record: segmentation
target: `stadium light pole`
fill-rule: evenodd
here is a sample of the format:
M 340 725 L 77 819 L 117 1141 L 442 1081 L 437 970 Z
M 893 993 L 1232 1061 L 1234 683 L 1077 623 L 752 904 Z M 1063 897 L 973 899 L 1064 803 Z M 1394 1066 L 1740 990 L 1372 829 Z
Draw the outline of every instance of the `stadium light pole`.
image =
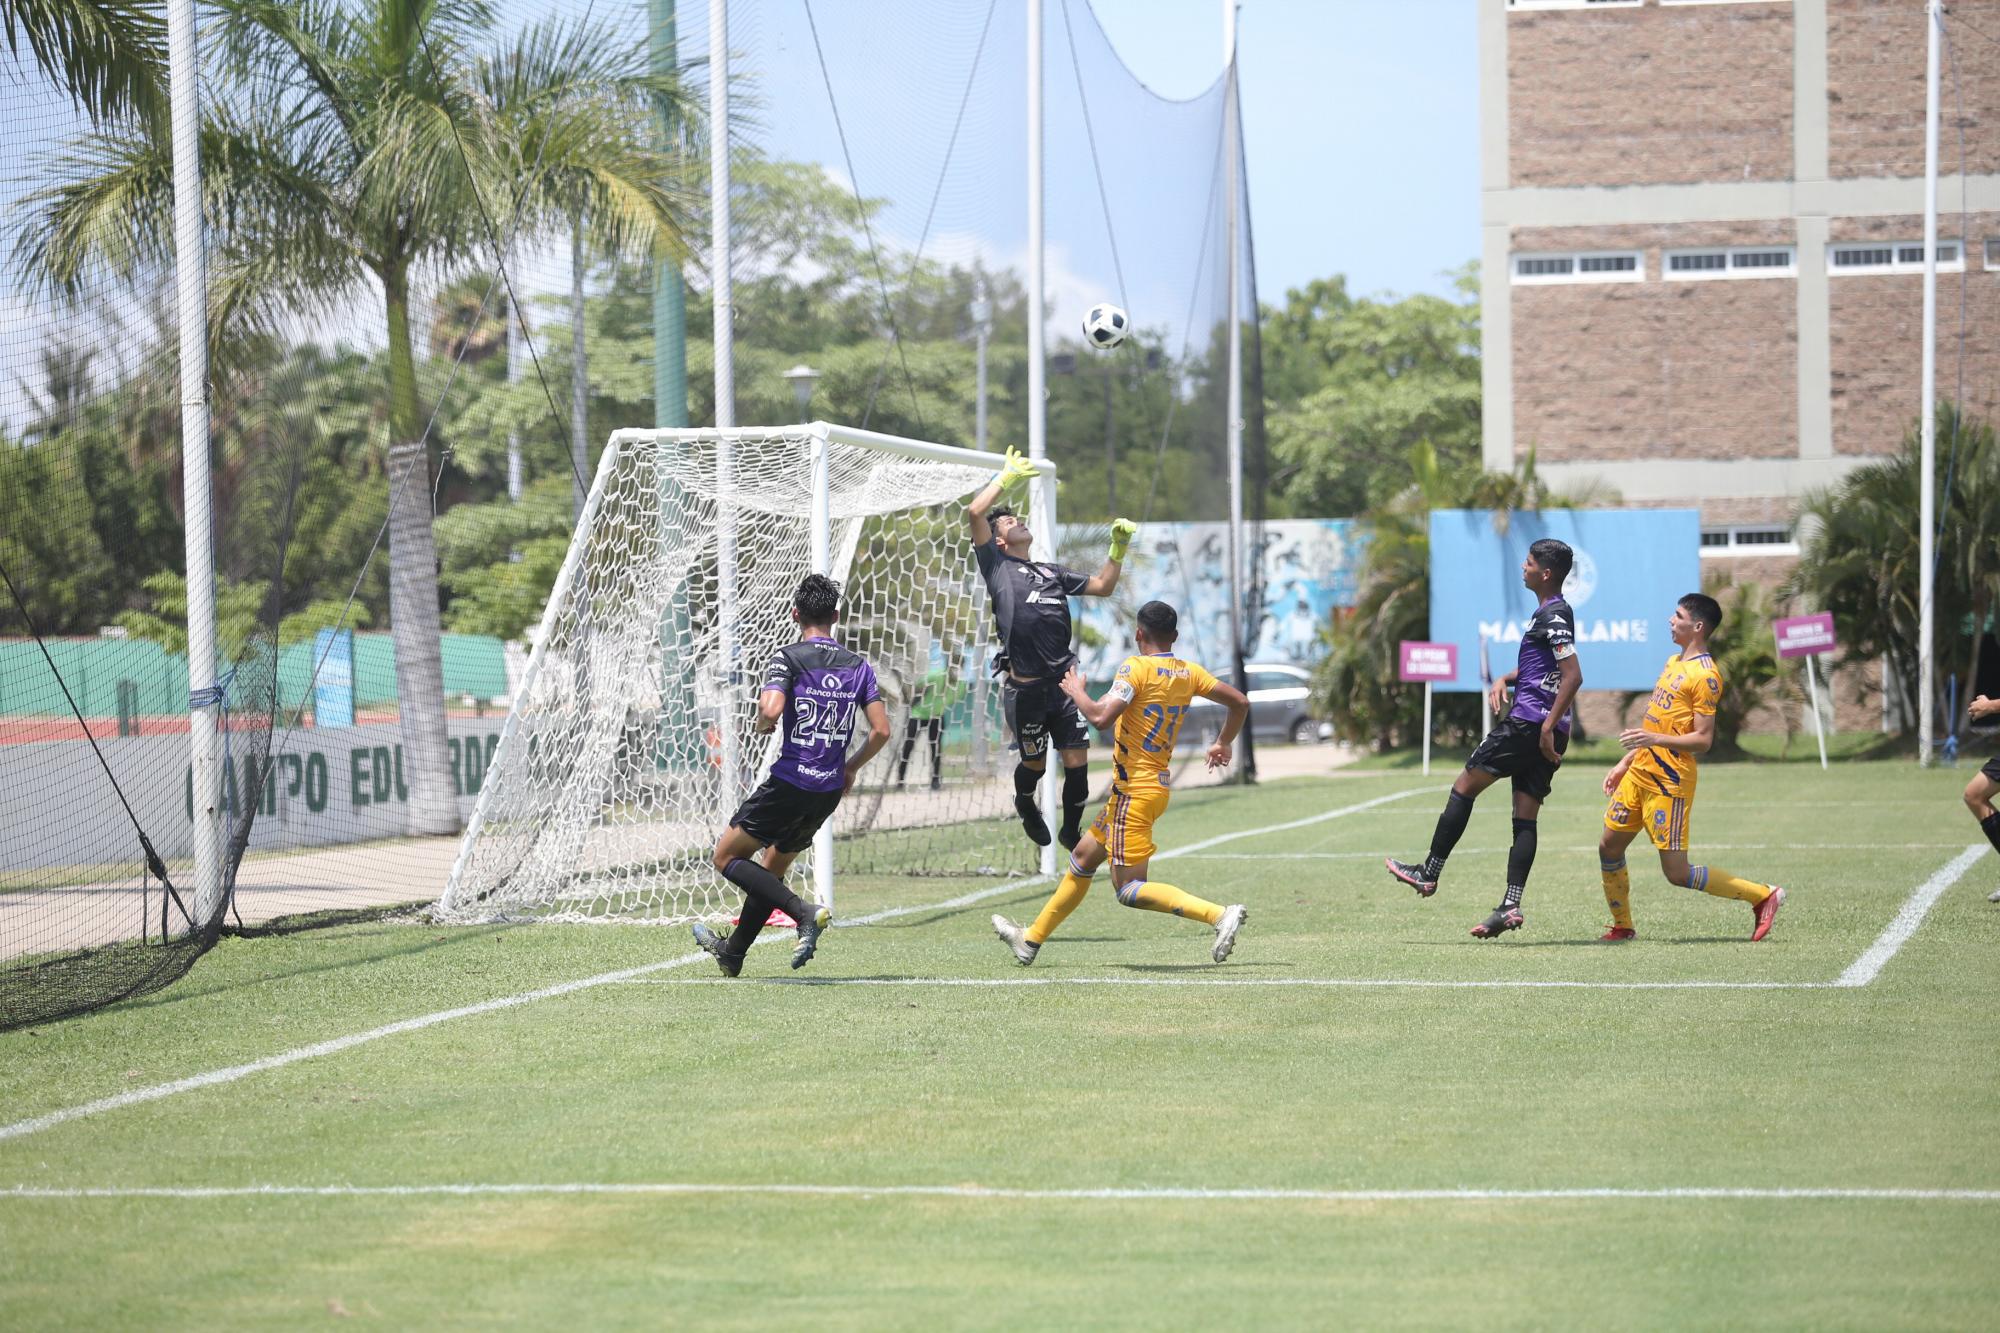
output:
M 572 350 L 571 454 L 573 515 L 580 525 L 588 489 L 588 370 L 585 319 L 585 285 L 587 257 L 583 215 L 580 204 L 572 215 L 572 285 L 571 296 Z
M 709 84 L 711 203 L 711 274 L 714 371 L 714 424 L 720 431 L 733 428 L 733 297 L 729 244 L 730 212 L 728 0 L 709 0 Z M 732 443 L 725 435 L 717 440 L 718 544 L 717 567 L 719 627 L 722 651 L 721 712 L 718 730 L 724 800 L 733 803 L 739 791 L 739 744 L 733 711 L 739 695 L 736 679 L 739 638 Z
M 217 644 L 213 554 L 207 339 L 206 271 L 199 144 L 200 106 L 199 58 L 194 0 L 171 0 L 167 7 L 174 202 L 186 577 L 195 918 L 192 928 L 200 930 L 219 913 L 222 884 L 222 821 L 218 715 L 224 692 L 217 688 Z
M 790 384 L 794 395 L 800 423 L 810 422 L 810 404 L 816 384 L 822 375 L 803 362 L 784 372 L 782 377 Z
M 992 329 L 992 305 L 985 276 L 982 271 L 975 276 L 974 294 L 969 309 L 975 339 L 976 359 L 975 446 L 982 453 L 988 449 L 988 385 L 987 348 Z M 982 661 L 972 663 L 974 704 L 971 765 L 974 775 L 985 777 L 989 771 L 989 754 L 986 721 L 988 717 L 988 674 Z
M 1229 566 L 1229 621 L 1233 683 L 1247 694 L 1248 684 L 1244 662 L 1243 593 L 1245 587 L 1243 537 L 1243 430 L 1241 307 L 1242 244 L 1240 210 L 1241 156 L 1237 70 L 1237 0 L 1223 0 L 1225 77 L 1225 148 L 1227 164 L 1228 363 L 1226 421 L 1229 476 L 1229 517 L 1227 555 Z M 1254 754 L 1246 735 L 1241 770 L 1247 779 L 1255 780 Z
M 1935 386 L 1938 130 L 1940 91 L 1939 65 L 1942 0 L 1926 0 L 1927 49 L 1921 372 L 1919 562 L 1920 566 L 1919 627 L 1918 737 L 1920 766 L 1930 766 L 1932 759 L 1935 669 L 1934 650 L 1935 616 Z
M 1027 0 L 1027 188 L 1029 247 L 1027 310 L 1029 365 L 1029 456 L 1036 461 L 1046 460 L 1046 389 L 1044 295 L 1043 88 L 1043 0 Z M 1045 474 L 1031 482 L 1031 499 L 1034 521 L 1031 554 L 1038 560 L 1052 560 L 1056 553 L 1056 490 L 1053 478 Z M 1058 773 L 1060 764 L 1047 764 L 1040 788 L 1040 805 L 1045 819 L 1053 826 L 1058 818 Z M 1044 874 L 1055 873 L 1054 845 L 1040 849 L 1039 870 Z

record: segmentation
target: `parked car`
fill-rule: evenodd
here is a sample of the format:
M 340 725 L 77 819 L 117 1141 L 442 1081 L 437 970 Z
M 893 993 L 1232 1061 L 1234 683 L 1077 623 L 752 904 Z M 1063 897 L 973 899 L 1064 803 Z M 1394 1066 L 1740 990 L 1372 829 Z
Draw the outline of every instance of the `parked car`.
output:
M 1314 715 L 1309 704 L 1309 672 L 1299 667 L 1281 663 L 1250 663 L 1245 665 L 1251 709 L 1250 728 L 1255 742 L 1289 741 L 1298 744 L 1312 744 L 1332 738 L 1332 724 Z M 1197 697 L 1181 730 L 1182 743 L 1206 746 L 1219 736 L 1226 712 L 1214 702 Z

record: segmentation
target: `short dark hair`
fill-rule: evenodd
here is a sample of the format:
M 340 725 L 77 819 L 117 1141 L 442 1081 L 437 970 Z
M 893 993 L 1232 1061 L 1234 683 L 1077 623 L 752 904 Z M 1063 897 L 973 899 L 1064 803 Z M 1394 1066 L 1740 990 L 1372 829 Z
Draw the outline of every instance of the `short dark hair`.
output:
M 806 576 L 801 582 L 794 596 L 793 605 L 802 624 L 830 627 L 837 617 L 840 603 L 840 584 L 825 575 L 814 573 Z
M 1574 559 L 1572 548 L 1562 541 L 1550 537 L 1536 540 L 1529 548 L 1528 554 L 1541 568 L 1555 574 L 1558 590 L 1567 578 L 1572 568 Z
M 1172 605 L 1159 600 L 1151 600 L 1142 605 L 1138 610 L 1136 618 L 1138 626 L 1145 631 L 1151 640 L 1162 645 L 1172 644 L 1178 636 L 1178 617 L 1176 609 Z
M 1695 592 L 1686 595 L 1679 599 L 1678 606 L 1704 625 L 1706 634 L 1711 636 L 1718 632 L 1723 612 L 1719 604 L 1714 598 L 1703 593 Z
M 1003 504 L 993 506 L 987 513 L 988 524 L 996 524 L 1001 517 L 1012 517 L 1018 519 L 1016 512 L 1009 506 Z

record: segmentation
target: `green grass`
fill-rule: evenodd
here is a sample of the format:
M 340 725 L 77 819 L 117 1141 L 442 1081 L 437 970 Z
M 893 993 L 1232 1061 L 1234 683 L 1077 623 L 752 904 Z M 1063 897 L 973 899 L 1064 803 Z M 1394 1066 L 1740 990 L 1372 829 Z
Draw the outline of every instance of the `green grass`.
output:
M 1981 860 L 1867 988 L 1659 989 L 1089 985 L 969 987 L 784 984 L 787 936 L 756 952 L 735 984 L 698 965 L 469 1017 L 0 1141 L 0 1187 L 388 1186 L 558 1182 L 1191 1189 L 2000 1188 L 1988 1147 L 1999 1133 L 1995 862 Z M 1572 1326 L 1989 1327 L 2000 1290 L 1988 1253 L 2000 1202 L 1833 1199 L 1329 1200 L 539 1193 L 516 1196 L 0 1198 L 0 1325 L 259 1327 L 342 1313 L 398 1325 L 747 1326 Z M 1486 944 L 1465 934 L 1495 900 L 1509 833 L 1503 792 L 1483 799 L 1437 898 L 1419 902 L 1369 858 L 1423 847 L 1451 773 L 1361 776 L 1183 793 L 1161 827 L 1167 848 L 1412 791 L 1372 810 L 1155 862 L 1155 876 L 1252 911 L 1235 958 L 1215 968 L 1197 925 L 1117 907 L 1104 882 L 1026 973 L 991 936 L 988 914 L 1033 915 L 1044 885 L 832 933 L 803 979 L 981 979 L 1829 982 L 1870 946 L 1914 889 L 1978 838 L 1955 794 L 1965 775 L 1879 763 L 1812 769 L 1738 763 L 1704 769 L 1694 825 L 1698 857 L 1791 890 L 1773 938 L 1748 945 L 1749 909 L 1665 885 L 1640 844 L 1632 855 L 1639 942 L 1602 948 L 1594 767 L 1566 773 L 1545 813 L 1525 932 Z M 225 943 L 174 989 L 79 1021 L 0 1036 L 0 1122 L 8 1123 L 429 1013 L 686 954 L 681 931 L 634 927 L 434 928 L 383 924 Z M 935 904 L 992 883 L 842 877 L 842 915 Z

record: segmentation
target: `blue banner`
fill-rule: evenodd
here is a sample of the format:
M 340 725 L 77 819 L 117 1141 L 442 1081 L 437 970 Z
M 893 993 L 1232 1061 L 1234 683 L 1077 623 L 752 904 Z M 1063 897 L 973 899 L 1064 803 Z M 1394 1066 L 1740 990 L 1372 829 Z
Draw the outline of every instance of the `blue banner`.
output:
M 1578 654 L 1586 690 L 1651 690 L 1666 659 L 1676 651 L 1667 629 L 1678 598 L 1700 589 L 1699 510 L 1631 509 L 1626 510 L 1553 510 L 1508 515 L 1503 534 L 1491 510 L 1434 510 L 1429 519 L 1430 639 L 1459 646 L 1457 678 L 1436 684 L 1438 690 L 1475 691 L 1482 689 L 1482 637 L 1493 678 L 1515 668 L 1521 635 L 1537 604 L 1522 582 L 1521 569 L 1530 543 L 1548 536 L 1568 543 L 1576 561 L 1563 590 L 1575 616 Z
M 354 638 L 352 630 L 318 630 L 314 648 L 315 675 L 313 679 L 314 725 L 318 727 L 353 727 L 354 723 L 354 675 L 353 656 Z

